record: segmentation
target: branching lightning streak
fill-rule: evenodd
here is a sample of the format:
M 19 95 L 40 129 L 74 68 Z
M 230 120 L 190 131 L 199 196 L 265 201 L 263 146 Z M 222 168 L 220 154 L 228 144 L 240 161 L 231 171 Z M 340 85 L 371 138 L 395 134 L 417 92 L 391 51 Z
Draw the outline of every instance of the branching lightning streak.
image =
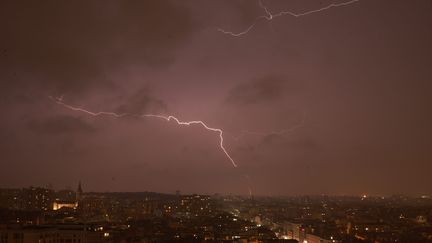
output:
M 247 180 L 248 188 L 249 196 L 251 200 L 253 196 L 253 191 L 251 186 L 252 182 L 252 181 L 249 175 L 244 174 L 243 177 Z
M 222 129 L 210 127 L 204 122 L 199 120 L 189 121 L 185 122 L 180 120 L 176 117 L 171 115 L 167 116 L 154 114 L 146 114 L 138 115 L 132 114 L 134 115 L 123 113 L 119 114 L 114 112 L 107 112 L 103 111 L 99 112 L 93 112 L 80 107 L 76 107 L 63 102 L 63 97 L 56 98 L 49 96 L 55 103 L 71 110 L 76 111 L 82 112 L 94 116 L 98 116 L 105 115 L 114 117 L 119 118 L 127 116 L 148 117 L 159 118 L 168 121 L 174 120 L 178 125 L 190 126 L 191 125 L 198 124 L 205 128 L 205 129 L 210 131 L 217 132 L 219 135 L 220 140 L 219 141 L 219 146 L 226 156 L 230 161 L 235 168 L 237 165 L 224 146 L 224 142 L 223 131 Z
M 255 27 L 256 24 L 261 20 L 271 21 L 272 20 L 278 17 L 289 15 L 296 18 L 308 15 L 327 10 L 333 8 L 337 7 L 346 6 L 357 2 L 361 0 L 353 0 L 345 2 L 339 3 L 333 3 L 324 7 L 321 8 L 300 13 L 295 13 L 291 11 L 282 11 L 278 13 L 274 14 L 270 12 L 266 6 L 264 6 L 261 0 L 258 0 L 260 8 L 261 8 L 265 11 L 266 15 L 262 15 L 255 18 L 254 22 L 244 30 L 240 32 L 227 31 L 221 28 L 216 29 L 224 34 L 230 35 L 234 37 L 239 37 L 246 34 Z
M 223 151 L 234 167 L 237 167 L 237 165 L 233 159 L 229 154 L 225 148 L 223 144 L 224 141 L 222 129 L 209 127 L 204 122 L 199 120 L 193 121 L 189 121 L 187 122 L 181 121 L 177 118 L 171 115 L 169 116 L 158 115 L 150 114 L 145 114 L 140 117 L 154 117 L 164 119 L 167 121 L 173 120 L 179 125 L 184 125 L 189 126 L 195 124 L 199 124 L 203 126 L 207 130 L 216 132 L 219 134 L 220 142 L 219 140 L 219 145 L 222 151 Z
M 282 135 L 286 133 L 292 132 L 304 126 L 304 124 L 306 117 L 306 113 L 304 113 L 301 122 L 298 124 L 293 126 L 293 127 L 281 130 L 268 132 L 251 131 L 247 130 L 243 130 L 239 136 L 233 137 L 236 140 L 238 140 L 243 137 L 247 135 L 267 136 L 272 135 Z
M 92 112 L 88 110 L 79 107 L 75 107 L 67 104 L 63 102 L 63 97 L 55 98 L 51 96 L 48 97 L 58 104 L 64 106 L 64 107 L 74 111 L 77 111 L 85 113 L 89 115 L 95 116 L 99 116 L 104 115 L 113 116 L 117 118 L 120 118 L 125 116 L 128 115 L 124 113 L 120 114 L 112 112 L 107 112 L 103 111 L 97 112 Z

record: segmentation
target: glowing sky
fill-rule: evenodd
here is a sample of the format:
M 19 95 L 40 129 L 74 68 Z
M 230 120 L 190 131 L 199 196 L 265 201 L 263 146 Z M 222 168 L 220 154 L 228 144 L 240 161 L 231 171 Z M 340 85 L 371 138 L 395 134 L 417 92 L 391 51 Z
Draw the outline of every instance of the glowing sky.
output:
M 110 191 L 154 191 L 165 192 L 234 193 L 247 194 L 250 186 L 255 194 L 272 195 L 311 194 L 430 194 L 432 182 L 432 111 L 432 1 L 366 0 L 300 17 L 286 15 L 267 21 L 257 21 L 252 30 L 238 38 L 224 34 L 217 29 L 238 33 L 246 29 L 260 16 L 266 14 L 256 1 L 243 0 L 133 1 L 72 1 L 1 1 L 0 6 L 0 105 L 2 113 L 0 121 L 0 187 L 41 186 L 52 184 L 55 188 L 74 187 L 81 179 L 85 190 Z M 225 147 L 239 167 L 235 168 L 220 149 L 218 133 L 207 132 L 202 126 L 179 126 L 173 121 L 127 117 L 94 116 L 64 108 L 50 98 L 60 96 L 65 103 L 90 110 L 120 113 L 174 115 L 183 121 L 202 120 L 210 127 L 223 129 Z M 272 14 L 284 11 L 303 13 L 344 1 L 264 0 L 265 5 Z

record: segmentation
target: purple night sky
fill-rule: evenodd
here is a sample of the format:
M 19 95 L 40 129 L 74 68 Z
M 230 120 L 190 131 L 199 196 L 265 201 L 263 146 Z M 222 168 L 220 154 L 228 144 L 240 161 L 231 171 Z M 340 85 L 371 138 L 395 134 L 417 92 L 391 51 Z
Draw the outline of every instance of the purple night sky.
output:
M 84 191 L 144 191 L 198 193 L 226 193 L 247 194 L 249 186 L 258 195 L 327 194 L 404 194 L 415 195 L 432 193 L 432 1 L 364 0 L 299 17 L 285 15 L 268 21 L 263 18 L 246 34 L 236 37 L 220 32 L 218 28 L 239 33 L 248 28 L 258 16 L 267 14 L 255 0 L 120 1 L 52 1 L 1 1 L 0 6 L 0 106 L 2 113 L 0 121 L 0 187 L 46 186 L 51 183 L 56 188 L 75 187 L 81 179 Z M 234 168 L 219 146 L 218 133 L 206 130 L 200 125 L 180 126 L 174 121 L 152 118 L 97 116 L 71 110 L 54 102 L 49 96 L 62 97 L 63 103 L 93 111 L 109 111 L 118 113 L 174 115 L 182 121 L 201 120 L 211 127 L 223 129 L 224 145 L 239 167 Z M 344 1 L 262 0 L 272 14 L 286 10 L 302 13 Z M 272 132 L 288 129 L 283 135 Z

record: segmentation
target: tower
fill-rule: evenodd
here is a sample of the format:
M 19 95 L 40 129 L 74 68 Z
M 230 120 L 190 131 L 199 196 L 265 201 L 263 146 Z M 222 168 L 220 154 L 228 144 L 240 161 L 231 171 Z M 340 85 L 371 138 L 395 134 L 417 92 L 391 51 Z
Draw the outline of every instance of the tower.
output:
M 82 191 L 81 181 L 79 181 L 78 187 L 76 193 L 76 201 L 78 202 L 82 199 L 83 189 Z

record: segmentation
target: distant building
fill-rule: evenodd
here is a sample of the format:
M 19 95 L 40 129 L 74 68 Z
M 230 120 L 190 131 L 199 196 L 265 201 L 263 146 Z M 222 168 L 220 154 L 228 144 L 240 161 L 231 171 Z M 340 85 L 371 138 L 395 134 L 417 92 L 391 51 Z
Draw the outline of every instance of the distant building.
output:
M 61 199 L 57 198 L 53 203 L 53 210 L 59 210 L 63 208 L 68 209 L 77 209 L 79 204 L 82 200 L 82 196 L 83 192 L 81 182 L 81 180 L 78 185 L 77 191 L 75 193 L 75 200 L 70 200 L 70 197 L 64 198 L 66 199 Z
M 325 239 L 315 235 L 311 234 L 306 234 L 306 237 L 304 241 L 303 239 L 303 242 L 312 243 L 330 243 L 333 241 Z M 335 241 L 334 241 L 332 242 L 337 242 Z
M 294 239 L 300 242 L 302 242 L 305 240 L 306 236 L 305 231 L 301 224 L 297 223 L 285 222 L 283 225 L 283 227 L 285 234 L 287 237 L 287 239 Z
M 53 210 L 59 210 L 63 208 L 65 208 L 76 209 L 78 206 L 78 202 L 74 201 L 76 202 L 65 201 L 55 200 L 53 204 Z
M 78 202 L 82 200 L 82 196 L 83 192 L 81 184 L 81 181 L 79 181 L 78 187 L 76 193 L 76 201 Z
M 0 228 L 0 242 L 15 243 L 57 242 L 64 243 L 68 242 L 73 243 L 104 243 L 113 242 L 110 232 L 104 230 L 90 229 L 82 225 L 48 225 L 44 226 L 27 226 L 23 227 L 17 226 L 2 228 Z

